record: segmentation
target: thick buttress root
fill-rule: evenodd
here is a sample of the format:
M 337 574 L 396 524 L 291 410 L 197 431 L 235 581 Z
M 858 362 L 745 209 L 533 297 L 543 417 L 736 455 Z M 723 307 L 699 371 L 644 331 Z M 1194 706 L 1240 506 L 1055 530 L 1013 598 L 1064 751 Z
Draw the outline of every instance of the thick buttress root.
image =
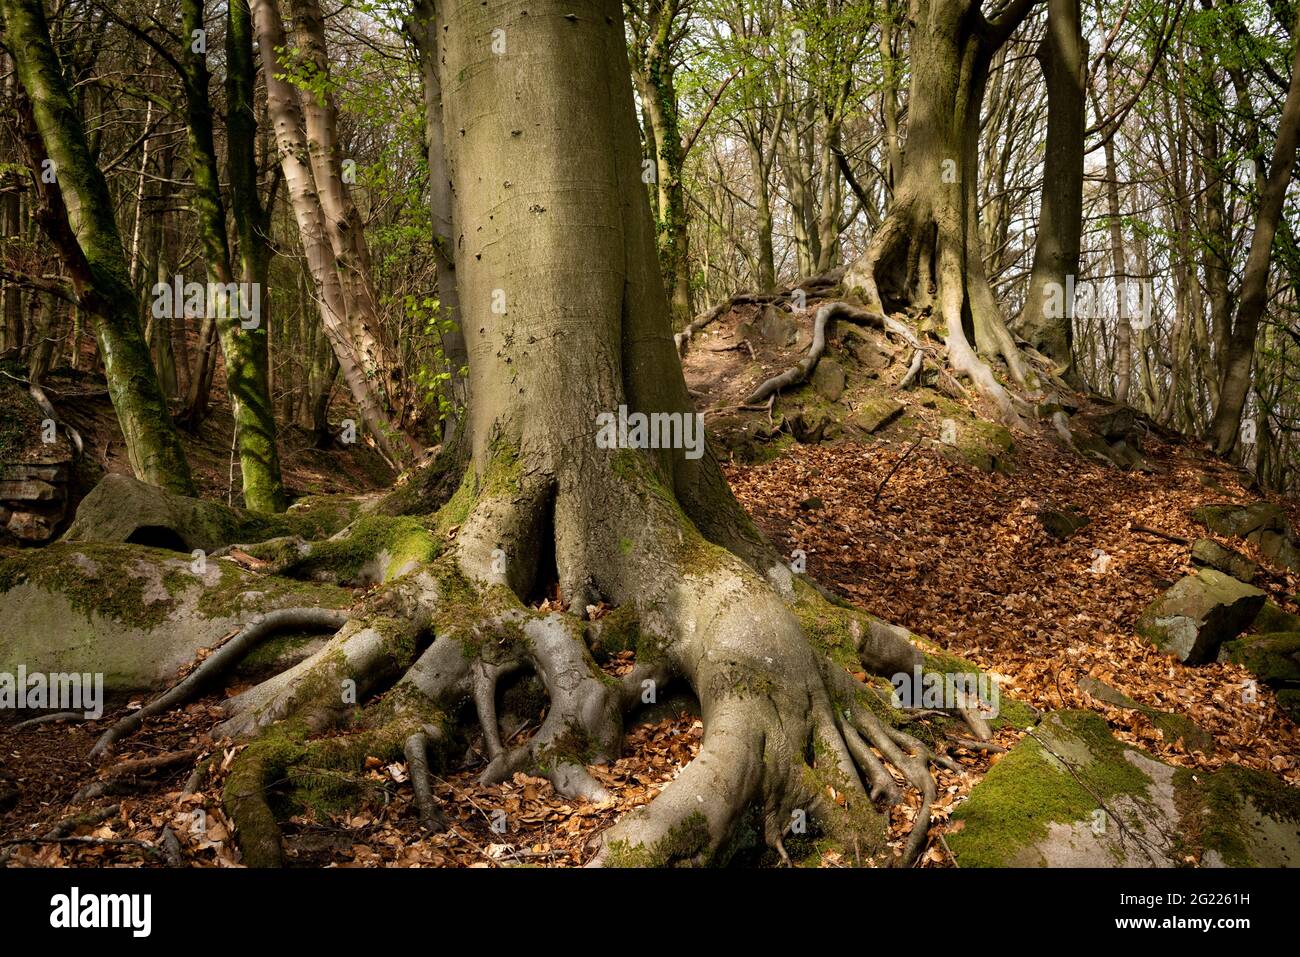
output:
M 998 417 L 1009 427 L 1023 432 L 1026 428 L 1017 399 L 998 381 L 989 365 L 975 351 L 965 329 L 966 314 L 973 311 L 978 345 L 987 354 L 998 354 L 1005 362 L 1012 381 L 1025 388 L 1037 388 L 1037 382 L 986 290 L 968 290 L 960 227 L 936 221 L 936 215 L 921 200 L 898 201 L 872 239 L 866 252 L 846 273 L 844 285 L 859 290 L 869 311 L 884 313 L 882 289 L 893 299 L 905 301 L 916 312 L 935 310 L 941 322 L 948 361 L 954 373 L 969 380 L 977 392 L 995 407 Z
M 622 698 L 620 685 L 603 680 L 583 641 L 581 621 L 557 612 L 543 618 L 531 617 L 522 623 L 522 653 L 543 681 L 551 703 L 538 733 L 526 744 L 509 750 L 501 744 L 495 713 L 488 703 L 495 699 L 495 681 L 485 677 L 475 690 L 475 702 L 492 759 L 480 778 L 485 785 L 501 782 L 517 771 L 543 772 L 562 796 L 601 802 L 611 797 L 586 769 L 584 764 L 609 762 L 617 758 L 622 735 Z

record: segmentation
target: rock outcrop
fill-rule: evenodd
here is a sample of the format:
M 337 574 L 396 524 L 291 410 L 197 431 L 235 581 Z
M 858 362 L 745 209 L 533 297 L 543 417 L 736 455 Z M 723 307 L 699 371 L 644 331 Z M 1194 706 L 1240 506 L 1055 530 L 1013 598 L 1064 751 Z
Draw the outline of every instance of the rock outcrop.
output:
M 1223 642 L 1233 639 L 1252 624 L 1265 602 L 1265 593 L 1213 569 L 1202 568 L 1195 574 L 1186 576 L 1153 602 L 1139 618 L 1135 627 L 1138 633 L 1185 664 L 1196 665 L 1215 660 Z
M 351 604 L 352 595 L 347 589 L 253 573 L 228 560 L 197 560 L 164 551 L 117 544 L 55 543 L 42 549 L 18 552 L 0 561 L 0 673 L 16 673 L 21 665 L 29 673 L 102 672 L 107 693 L 122 694 L 155 688 L 170 682 L 201 648 L 212 646 L 260 612 L 295 606 L 341 608 Z
M 1047 716 L 998 762 L 953 814 L 946 839 L 961 867 L 1170 867 L 1194 865 L 1216 867 L 1300 865 L 1300 792 L 1267 773 L 1230 765 L 1212 773 L 1175 768 L 1113 738 L 1103 718 L 1090 711 L 1060 711 Z

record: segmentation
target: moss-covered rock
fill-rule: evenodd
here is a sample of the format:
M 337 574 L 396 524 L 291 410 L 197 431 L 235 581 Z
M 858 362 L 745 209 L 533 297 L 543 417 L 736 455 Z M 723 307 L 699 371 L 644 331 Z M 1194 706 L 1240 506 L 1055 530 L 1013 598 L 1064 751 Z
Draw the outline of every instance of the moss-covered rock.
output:
M 821 396 L 829 402 L 837 402 L 844 393 L 847 383 L 847 377 L 843 366 L 837 361 L 827 358 L 822 358 L 814 369 L 811 379 L 812 388 Z
M 1028 866 L 1165 867 L 1194 865 L 1276 866 L 1300 863 L 1300 793 L 1272 776 L 1231 766 L 1212 774 L 1178 770 L 1114 739 L 1101 716 L 1085 711 L 1061 711 L 1048 716 L 987 774 L 954 813 L 947 840 L 962 867 Z
M 1243 538 L 1254 532 L 1267 529 L 1280 531 L 1289 527 L 1284 513 L 1280 507 L 1266 502 L 1257 502 L 1250 505 L 1222 504 L 1201 506 L 1192 511 L 1191 517 L 1217 534 Z
M 769 343 L 783 347 L 794 345 L 799 335 L 799 326 L 796 320 L 786 312 L 772 305 L 766 305 L 752 325 L 752 331 Z
M 91 543 L 56 543 L 38 551 L 10 552 L 0 560 L 0 672 L 13 672 L 22 664 L 31 672 L 102 672 L 108 692 L 125 693 L 158 687 L 171 681 L 202 647 L 210 647 L 258 613 L 277 608 L 304 606 L 340 608 L 351 604 L 351 593 L 337 588 L 252 573 L 229 561 L 195 560 L 162 550 L 123 544 Z
M 1290 631 L 1300 631 L 1300 616 L 1284 610 L 1271 601 L 1267 600 L 1252 624 L 1252 630 L 1259 633 Z
M 1252 583 L 1258 572 L 1258 565 L 1234 550 L 1224 547 L 1212 539 L 1202 538 L 1194 543 L 1191 554 L 1191 561 L 1198 566 L 1212 568 L 1247 584 Z
M 1264 556 L 1276 564 L 1292 570 L 1300 570 L 1300 545 L 1283 509 L 1275 504 L 1260 501 L 1246 506 L 1232 504 L 1208 505 L 1193 510 L 1192 517 L 1216 533 L 1243 538 L 1257 545 Z
M 61 540 L 71 542 L 111 542 L 130 543 L 187 552 L 195 550 L 211 552 L 230 544 L 259 542 L 273 537 L 292 535 L 313 538 L 332 533 L 346 523 L 355 510 L 343 505 L 337 497 L 313 499 L 281 515 L 255 513 L 213 502 L 176 495 L 123 474 L 107 474 L 80 503 L 75 519 Z
M 1152 781 L 1141 768 L 1125 759 L 1124 749 L 1110 734 L 1103 719 L 1090 711 L 1061 711 L 1048 716 L 988 773 L 953 814 L 954 826 L 947 839 L 961 867 L 1108 865 L 1147 862 L 1126 860 L 1126 851 L 1113 849 L 1106 835 L 1104 802 L 1115 803 L 1116 795 L 1143 794 Z
M 1185 857 L 1208 867 L 1300 867 L 1300 790 L 1286 786 L 1271 774 L 1234 765 L 1228 765 L 1213 774 L 1202 774 L 1180 769 L 1175 773 L 1176 801 L 1179 811 L 1179 849 Z
M 1103 438 L 1089 431 L 1081 429 L 1070 429 L 1071 439 L 1076 450 L 1085 458 L 1107 465 L 1118 467 L 1112 456 L 1110 446 Z
M 1182 741 L 1188 751 L 1201 751 L 1209 756 L 1215 749 L 1213 736 L 1184 715 L 1164 711 L 1141 703 L 1098 680 L 1089 676 L 1085 676 L 1079 680 L 1079 688 L 1096 699 L 1116 707 L 1137 711 L 1147 716 L 1168 742 Z
M 1279 706 L 1294 721 L 1300 723 L 1300 664 L 1300 630 L 1249 635 L 1238 640 L 1225 643 L 1220 653 L 1220 660 L 1235 662 L 1246 668 L 1261 682 L 1277 692 Z
M 1212 569 L 1202 568 L 1196 574 L 1186 576 L 1149 606 L 1136 623 L 1137 632 L 1162 649 L 1187 664 L 1195 665 L 1215 660 L 1223 642 L 1234 638 L 1249 626 L 1264 604 L 1266 593 Z
M 1046 508 L 1038 511 L 1037 516 L 1040 522 L 1048 534 L 1059 541 L 1065 541 L 1091 522 L 1091 518 L 1077 508 L 1070 507 L 1063 509 Z
M 1010 472 L 1013 464 L 1011 458 L 1014 448 L 1014 437 L 1008 429 L 996 423 L 973 418 L 958 422 L 953 443 L 941 446 L 950 457 L 975 466 L 985 472 Z
M 1221 657 L 1226 660 L 1241 664 L 1267 684 L 1281 686 L 1294 683 L 1300 688 L 1300 632 L 1279 632 L 1253 635 L 1225 644 Z
M 1300 571 L 1300 547 L 1291 531 L 1281 532 L 1269 529 L 1265 529 L 1250 534 L 1247 539 L 1258 546 L 1263 555 L 1276 565 L 1292 571 Z
M 257 557 L 279 562 L 285 573 L 296 577 L 347 585 L 367 585 L 387 582 L 437 558 L 442 552 L 445 536 L 438 534 L 436 522 L 430 518 L 368 514 L 361 516 L 342 532 L 324 541 L 315 542 L 300 555 L 293 542 L 269 542 L 248 550 Z M 295 554 L 284 554 L 285 548 L 293 549 Z
M 903 403 L 888 396 L 872 396 L 860 403 L 847 420 L 847 424 L 872 434 L 876 433 L 896 419 L 902 412 L 905 407 Z

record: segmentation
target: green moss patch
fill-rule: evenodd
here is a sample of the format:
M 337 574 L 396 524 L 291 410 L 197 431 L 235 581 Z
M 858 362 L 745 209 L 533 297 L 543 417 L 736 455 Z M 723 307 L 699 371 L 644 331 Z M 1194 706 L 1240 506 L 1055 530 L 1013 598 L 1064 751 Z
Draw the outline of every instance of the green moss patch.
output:
M 1054 714 L 994 766 L 952 817 L 963 825 L 949 833 L 947 840 L 962 867 L 995 867 L 1026 863 L 1020 853 L 1048 837 L 1052 822 L 1071 823 L 1088 820 L 1108 798 L 1125 793 L 1145 793 L 1152 780 L 1124 756 L 1125 748 L 1112 737 L 1103 718 L 1090 711 L 1062 711 Z

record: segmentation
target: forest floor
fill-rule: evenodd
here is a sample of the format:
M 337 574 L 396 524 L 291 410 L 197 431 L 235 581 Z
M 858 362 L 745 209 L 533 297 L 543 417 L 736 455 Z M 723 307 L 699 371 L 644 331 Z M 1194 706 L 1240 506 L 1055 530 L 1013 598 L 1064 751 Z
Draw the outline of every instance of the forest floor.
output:
M 1084 707 L 1104 716 L 1116 736 L 1176 765 L 1209 770 L 1230 762 L 1270 771 L 1300 787 L 1300 729 L 1279 710 L 1268 688 L 1248 705 L 1240 692 L 1250 674 L 1233 664 L 1182 665 L 1133 633 L 1134 619 L 1152 600 L 1190 570 L 1189 547 L 1140 528 L 1191 541 L 1208 534 L 1188 516 L 1198 504 L 1259 501 L 1248 475 L 1207 456 L 1196 443 L 1151 433 L 1142 447 L 1151 471 L 1121 471 L 1064 448 L 1045 424 L 1015 438 L 1014 447 L 989 471 L 932 441 L 961 403 L 901 392 L 905 414 L 869 435 L 850 427 L 829 441 L 801 444 L 775 432 L 726 466 L 735 492 L 763 530 L 786 552 L 804 551 L 808 573 L 870 611 L 995 674 L 1004 693 L 1042 710 Z M 545 780 L 522 775 L 492 788 L 476 783 L 484 761 L 471 740 L 464 762 L 435 779 L 451 827 L 440 835 L 421 833 L 405 766 L 374 761 L 365 773 L 371 796 L 359 807 L 332 817 L 296 816 L 283 829 L 289 862 L 309 866 L 574 866 L 584 863 L 588 838 L 627 811 L 649 801 L 697 753 L 703 727 L 688 706 L 666 706 L 629 731 L 621 759 L 592 771 L 615 797 L 600 805 L 565 802 Z M 218 767 L 191 796 L 181 793 L 194 759 L 140 777 L 109 820 L 79 830 L 88 842 L 21 844 L 11 863 L 41 866 L 162 865 L 153 848 L 166 826 L 178 834 L 187 864 L 231 866 L 239 861 L 221 806 L 222 773 L 233 755 L 209 739 L 224 691 L 151 721 L 120 746 L 119 760 L 215 750 Z M 0 842 L 40 835 L 69 814 L 72 796 L 101 772 L 86 756 L 97 735 L 122 709 L 95 723 L 0 729 L 0 797 L 9 789 L 10 804 L 0 803 Z M 806 328 L 778 348 L 735 346 L 737 328 L 755 319 L 754 309 L 738 308 L 697 339 L 686 361 L 688 383 L 703 410 L 733 408 L 755 382 L 788 364 L 807 340 Z M 370 491 L 383 486 L 382 462 L 354 460 L 366 452 L 296 449 L 286 440 L 287 481 L 298 491 Z M 953 750 L 962 772 L 938 771 L 940 796 L 922 866 L 952 866 L 940 837 L 951 813 L 1001 755 Z M 1169 740 L 1140 712 L 1108 706 L 1078 687 L 1085 675 L 1102 681 L 1142 703 L 1186 716 L 1215 738 L 1212 756 Z M 200 435 L 207 453 L 194 459 L 206 494 L 225 499 L 230 431 L 216 415 Z M 1251 544 L 1223 541 L 1261 563 L 1258 585 L 1284 610 L 1296 612 L 1300 579 L 1265 563 Z M 900 359 L 888 357 L 866 378 L 844 352 L 850 406 L 894 379 Z M 1043 507 L 1080 509 L 1092 521 L 1064 542 L 1049 536 L 1036 514 Z M 762 431 L 772 412 L 705 417 L 712 430 Z M 894 810 L 893 833 L 901 842 L 919 800 Z M 1005 726 L 995 740 L 1010 747 L 1023 732 Z M 742 861 L 769 864 L 772 856 L 754 848 Z M 820 864 L 845 867 L 854 863 L 827 852 Z M 1279 501 L 1299 525 L 1295 503 Z

